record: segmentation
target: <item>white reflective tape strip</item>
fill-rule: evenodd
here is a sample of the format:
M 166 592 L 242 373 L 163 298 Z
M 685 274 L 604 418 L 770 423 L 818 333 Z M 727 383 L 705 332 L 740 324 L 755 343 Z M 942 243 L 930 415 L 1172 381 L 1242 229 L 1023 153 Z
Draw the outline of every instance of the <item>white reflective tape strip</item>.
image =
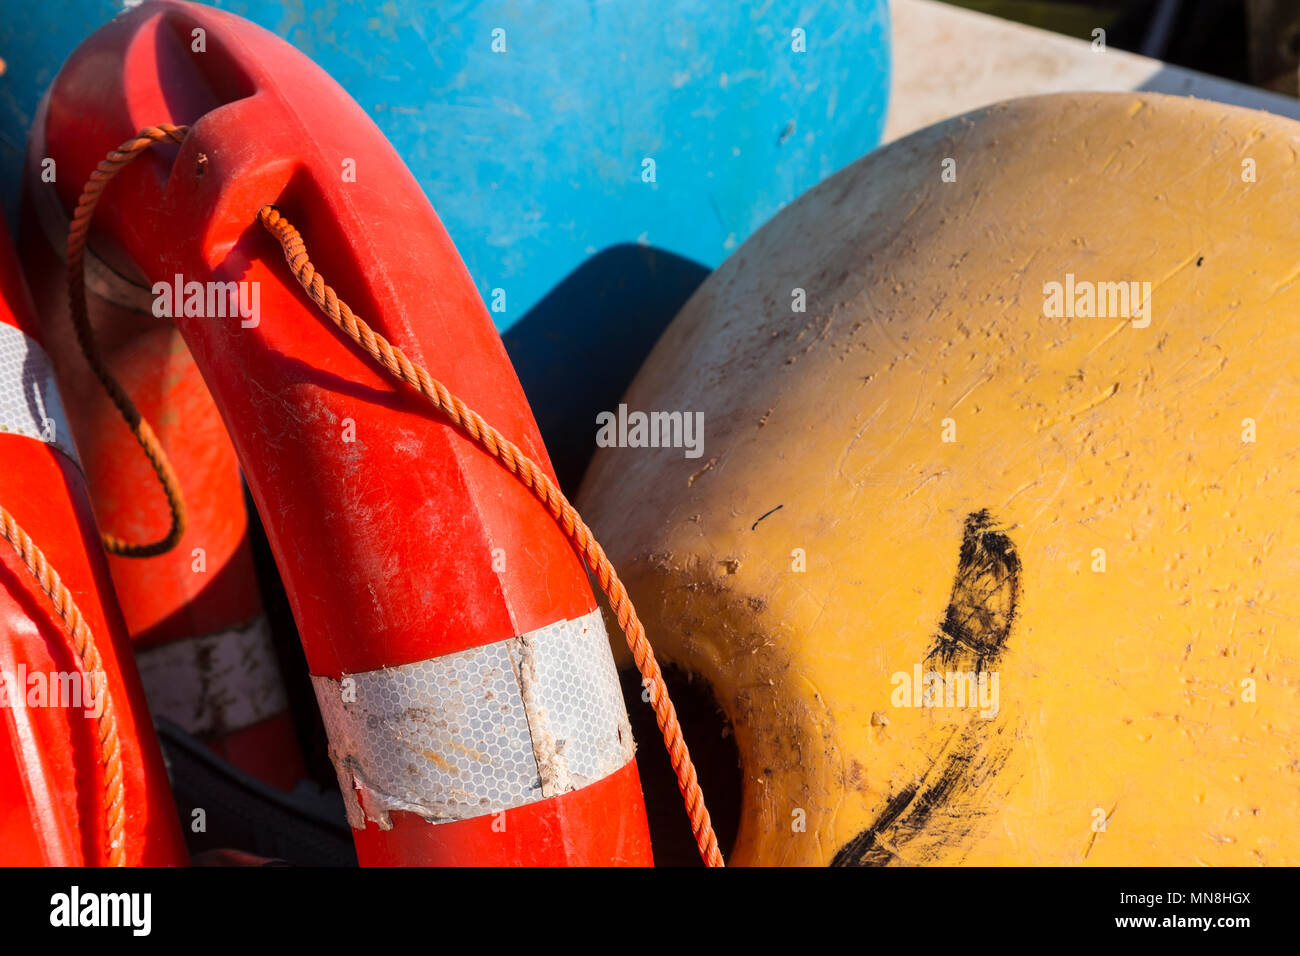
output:
M 601 615 L 598 610 L 576 620 L 560 622 L 514 638 L 425 661 L 349 675 L 341 681 L 312 676 L 351 825 L 362 830 L 368 819 L 389 830 L 391 810 L 410 811 L 435 824 L 490 814 L 585 787 L 626 766 L 634 754 L 633 738 Z
M 249 626 L 171 642 L 137 651 L 136 658 L 150 708 L 197 736 L 229 734 L 287 710 L 288 705 L 267 619 L 260 615 Z
M 51 363 L 43 348 L 21 330 L 8 324 L 0 323 L 0 433 L 18 434 L 51 444 L 80 465 L 58 392 Z

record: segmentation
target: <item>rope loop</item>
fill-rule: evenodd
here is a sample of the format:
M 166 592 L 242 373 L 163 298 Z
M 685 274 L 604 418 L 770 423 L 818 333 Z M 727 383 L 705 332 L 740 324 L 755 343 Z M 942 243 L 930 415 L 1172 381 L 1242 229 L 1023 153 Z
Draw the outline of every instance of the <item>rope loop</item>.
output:
M 111 554 L 132 558 L 150 558 L 166 553 L 178 544 L 186 528 L 186 510 L 178 479 L 159 440 L 128 394 L 112 373 L 97 346 L 89 318 L 84 275 L 84 259 L 92 216 L 107 185 L 119 171 L 147 149 L 158 143 L 181 144 L 188 131 L 187 127 L 162 124 L 145 129 L 110 152 L 91 174 L 80 195 L 69 229 L 66 250 L 66 260 L 70 313 L 79 347 L 91 368 L 137 440 L 159 480 L 169 508 L 171 523 L 167 534 L 156 542 L 132 543 L 110 533 L 102 533 L 103 546 Z

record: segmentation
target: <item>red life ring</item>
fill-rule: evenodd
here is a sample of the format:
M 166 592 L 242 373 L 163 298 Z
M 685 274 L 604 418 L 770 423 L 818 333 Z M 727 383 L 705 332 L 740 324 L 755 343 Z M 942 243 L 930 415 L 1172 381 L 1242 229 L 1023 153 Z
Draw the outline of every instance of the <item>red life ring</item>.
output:
M 128 865 L 183 865 L 187 856 L 170 788 L 120 612 L 117 607 L 81 473 L 48 358 L 40 342 L 31 304 L 7 230 L 0 229 L 0 463 L 0 502 L 36 544 L 69 589 L 93 637 L 115 714 L 122 772 L 121 861 Z M 14 550 L 0 541 L 0 865 L 102 865 L 110 862 L 104 818 L 106 767 L 97 740 L 105 703 L 72 649 L 58 618 Z
M 228 428 L 288 591 L 322 708 L 361 863 L 647 864 L 652 860 L 631 735 L 604 629 L 584 571 L 558 526 L 519 483 L 451 425 L 412 401 L 324 323 L 288 272 L 277 245 L 255 224 L 259 207 L 272 201 L 314 238 L 319 261 L 351 304 L 536 459 L 547 462 L 535 423 L 491 321 L 451 241 L 407 168 L 358 105 L 307 58 L 279 39 L 231 14 L 170 0 L 131 10 L 95 33 L 67 62 L 51 90 L 43 135 L 65 212 L 104 153 L 142 128 L 166 122 L 191 127 L 183 145 L 153 150 L 122 171 L 103 195 L 93 231 L 157 283 L 160 296 L 181 276 L 182 307 L 175 320 Z M 257 314 L 204 315 L 209 283 L 231 283 Z
M 109 556 L 109 566 L 152 711 L 195 735 L 237 767 L 287 791 L 307 774 L 259 592 L 249 541 L 249 523 L 236 455 L 214 402 L 177 329 L 169 319 L 155 317 L 149 284 L 123 275 L 91 249 L 87 256 L 88 306 L 97 337 L 111 370 L 156 432 L 178 474 L 185 500 L 189 502 L 187 530 L 173 550 L 150 558 Z M 47 101 L 41 102 L 28 146 L 21 252 L 100 526 L 133 541 L 144 541 L 168 526 L 166 500 L 154 493 L 155 475 L 80 351 L 68 313 L 68 287 L 64 255 L 70 222 L 49 179 L 44 133 Z

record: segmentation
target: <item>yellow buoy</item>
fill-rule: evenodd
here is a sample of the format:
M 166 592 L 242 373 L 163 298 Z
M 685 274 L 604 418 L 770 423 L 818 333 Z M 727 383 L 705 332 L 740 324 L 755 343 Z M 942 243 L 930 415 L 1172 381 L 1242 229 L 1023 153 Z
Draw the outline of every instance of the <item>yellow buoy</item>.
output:
M 744 774 L 735 864 L 1300 864 L 1300 397 L 1300 125 L 1274 116 L 1198 101 L 1138 93 L 1049 96 L 1009 102 L 932 127 L 869 155 L 798 199 L 733 254 L 684 307 L 630 388 L 613 430 L 587 476 L 579 503 L 623 575 L 661 657 L 708 682 L 733 726 Z M 702 441 L 680 440 L 701 412 Z

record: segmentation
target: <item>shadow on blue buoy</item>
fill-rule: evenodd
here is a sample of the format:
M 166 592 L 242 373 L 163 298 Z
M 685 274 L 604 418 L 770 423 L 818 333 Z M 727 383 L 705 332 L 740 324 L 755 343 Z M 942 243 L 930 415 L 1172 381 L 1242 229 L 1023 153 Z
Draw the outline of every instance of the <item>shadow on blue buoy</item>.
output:
M 502 337 L 534 413 L 563 491 L 572 498 L 595 448 L 596 414 L 614 409 L 661 333 L 710 271 L 701 264 L 657 248 L 622 243 L 592 257 L 564 279 Z

